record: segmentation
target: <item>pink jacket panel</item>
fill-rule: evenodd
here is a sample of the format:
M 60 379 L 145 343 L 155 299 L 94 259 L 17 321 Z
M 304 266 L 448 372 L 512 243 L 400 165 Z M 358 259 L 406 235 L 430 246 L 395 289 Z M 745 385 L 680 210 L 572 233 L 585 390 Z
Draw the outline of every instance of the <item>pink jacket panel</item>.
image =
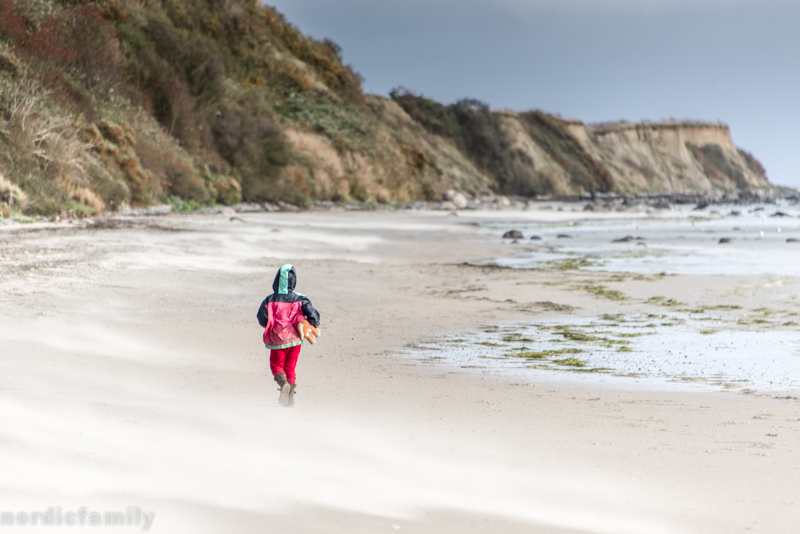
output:
M 300 343 L 302 340 L 299 335 L 296 325 L 303 321 L 302 304 L 299 300 L 293 303 L 279 302 L 270 302 L 266 304 L 268 319 L 263 336 L 264 344 L 268 346 L 273 346 L 286 345 L 292 343 Z

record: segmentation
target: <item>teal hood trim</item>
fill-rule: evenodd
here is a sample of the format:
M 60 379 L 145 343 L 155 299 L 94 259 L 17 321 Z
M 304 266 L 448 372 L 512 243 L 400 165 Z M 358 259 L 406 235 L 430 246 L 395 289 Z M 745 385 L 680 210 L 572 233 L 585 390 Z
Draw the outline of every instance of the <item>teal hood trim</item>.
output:
M 273 291 L 279 294 L 287 294 L 293 292 L 296 285 L 296 272 L 292 264 L 284 264 L 279 270 L 273 283 Z

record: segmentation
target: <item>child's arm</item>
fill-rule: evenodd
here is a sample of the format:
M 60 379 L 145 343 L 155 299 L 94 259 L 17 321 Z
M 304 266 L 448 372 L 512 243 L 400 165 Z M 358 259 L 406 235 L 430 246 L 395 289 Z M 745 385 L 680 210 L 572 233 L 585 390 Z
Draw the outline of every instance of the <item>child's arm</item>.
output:
M 268 320 L 268 315 L 266 307 L 267 299 L 265 299 L 261 304 L 257 313 L 257 318 L 259 323 L 262 327 L 266 327 Z
M 320 316 L 319 312 L 315 309 L 308 298 L 304 296 L 305 297 L 301 297 L 302 313 L 312 326 L 318 328 L 320 324 Z

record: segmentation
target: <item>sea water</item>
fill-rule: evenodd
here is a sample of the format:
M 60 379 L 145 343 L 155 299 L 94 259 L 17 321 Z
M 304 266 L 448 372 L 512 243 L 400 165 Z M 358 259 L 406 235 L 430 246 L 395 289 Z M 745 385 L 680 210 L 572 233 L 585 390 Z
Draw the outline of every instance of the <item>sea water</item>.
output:
M 487 326 L 481 329 L 422 342 L 406 354 L 420 361 L 466 370 L 540 382 L 614 383 L 617 387 L 715 388 L 777 392 L 800 392 L 800 334 L 793 331 L 753 331 L 710 328 L 707 321 L 688 319 L 680 314 L 668 313 L 625 316 L 577 317 L 568 315 L 552 317 L 542 322 Z
M 427 340 L 408 354 L 423 361 L 462 369 L 536 381 L 578 382 L 595 385 L 614 384 L 618 387 L 718 388 L 780 392 L 800 392 L 800 334 L 789 318 L 765 320 L 755 328 L 742 328 L 735 319 L 677 309 L 664 314 L 590 317 L 567 314 L 548 317 L 548 321 L 494 326 L 448 338 Z M 800 209 L 796 206 L 752 205 L 743 207 L 732 205 L 696 210 L 690 205 L 652 216 L 616 218 L 576 217 L 558 222 L 542 222 L 521 217 L 513 222 L 478 218 L 476 231 L 483 236 L 500 236 L 511 228 L 522 231 L 525 237 L 508 246 L 507 253 L 483 263 L 516 268 L 564 268 L 614 273 L 780 277 L 794 277 L 800 269 L 800 241 Z
M 722 206 L 700 212 L 685 208 L 673 212 L 672 217 L 621 219 L 591 219 L 556 223 L 516 222 L 514 228 L 522 231 L 525 237 L 517 243 L 526 246 L 510 248 L 507 255 L 491 259 L 487 263 L 517 268 L 545 267 L 559 261 L 570 259 L 584 259 L 584 270 L 649 274 L 758 275 L 794 276 L 800 268 L 800 242 L 786 241 L 792 239 L 800 240 L 800 208 L 793 206 Z M 485 234 L 501 234 L 501 230 L 509 228 L 509 223 L 480 222 L 480 231 Z M 622 242 L 616 241 L 627 237 L 634 239 Z M 531 236 L 539 236 L 540 240 L 531 240 Z M 721 239 L 731 240 L 720 244 Z

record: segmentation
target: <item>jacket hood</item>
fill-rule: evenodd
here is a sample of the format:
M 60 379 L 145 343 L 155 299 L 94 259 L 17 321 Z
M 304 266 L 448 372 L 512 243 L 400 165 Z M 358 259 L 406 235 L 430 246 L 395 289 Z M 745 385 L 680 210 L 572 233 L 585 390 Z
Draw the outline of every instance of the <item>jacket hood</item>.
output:
M 286 264 L 281 267 L 277 273 L 272 286 L 274 292 L 280 294 L 286 294 L 291 293 L 294 291 L 296 284 L 296 272 L 292 264 Z

